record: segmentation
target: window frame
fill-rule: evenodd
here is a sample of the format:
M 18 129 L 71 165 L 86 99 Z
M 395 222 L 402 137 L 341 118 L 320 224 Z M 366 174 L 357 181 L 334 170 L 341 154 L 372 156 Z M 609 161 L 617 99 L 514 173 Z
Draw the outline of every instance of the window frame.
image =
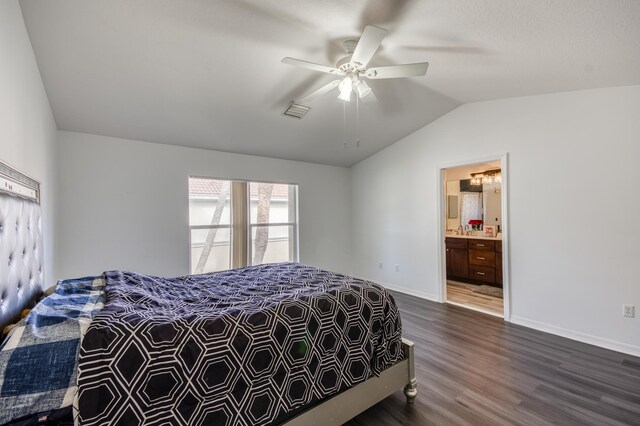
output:
M 194 274 L 193 269 L 193 258 L 192 231 L 206 229 L 229 229 L 230 240 L 229 249 L 229 269 L 233 269 L 233 246 L 234 236 L 233 209 L 234 204 L 231 191 L 230 194 L 230 224 L 208 225 L 191 225 L 190 214 L 190 206 L 189 179 L 201 179 L 227 181 L 231 185 L 235 182 L 242 182 L 246 184 L 246 190 L 244 195 L 246 198 L 246 213 L 245 224 L 246 238 L 244 243 L 246 248 L 247 258 L 247 266 L 252 266 L 253 253 L 252 232 L 254 227 L 271 226 L 290 226 L 289 262 L 299 262 L 299 184 L 294 182 L 283 182 L 263 180 L 255 180 L 228 178 L 223 178 L 197 175 L 188 175 L 187 182 L 187 221 L 189 238 L 188 239 L 188 268 L 189 274 Z M 251 209 L 250 205 L 251 201 L 250 186 L 251 183 L 258 184 L 262 183 L 284 185 L 288 185 L 290 190 L 288 203 L 294 205 L 294 222 L 283 222 L 260 224 L 251 224 Z

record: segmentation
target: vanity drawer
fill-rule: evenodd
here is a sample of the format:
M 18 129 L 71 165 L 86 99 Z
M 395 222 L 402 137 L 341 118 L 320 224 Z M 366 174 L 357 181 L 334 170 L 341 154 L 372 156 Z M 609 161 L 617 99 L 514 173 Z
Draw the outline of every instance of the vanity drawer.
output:
M 490 267 L 473 265 L 469 265 L 469 278 L 478 281 L 494 283 L 495 281 L 495 268 Z
M 491 252 L 480 250 L 469 250 L 468 255 L 470 265 L 484 266 L 491 267 L 495 267 L 496 261 L 496 252 Z
M 466 250 L 467 248 L 467 242 L 468 240 L 464 238 L 455 238 L 447 237 L 445 240 L 446 248 L 453 249 L 461 249 Z
M 471 250 L 478 250 L 491 251 L 491 252 L 495 251 L 495 241 L 491 240 L 483 240 L 471 239 L 469 240 L 468 241 L 468 248 Z

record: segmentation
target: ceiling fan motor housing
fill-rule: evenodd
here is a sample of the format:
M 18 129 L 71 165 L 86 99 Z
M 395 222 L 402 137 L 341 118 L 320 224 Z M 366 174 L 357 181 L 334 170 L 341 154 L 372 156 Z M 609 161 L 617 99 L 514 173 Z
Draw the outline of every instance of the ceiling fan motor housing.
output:
M 359 63 L 351 63 L 352 56 L 359 41 L 353 40 L 347 40 L 343 42 L 343 46 L 348 56 L 343 57 L 336 63 L 336 67 L 346 74 L 350 72 L 353 72 L 358 75 L 362 73 L 366 70 L 365 66 Z
M 341 59 L 337 62 L 336 67 L 346 75 L 347 74 L 352 73 L 358 76 L 365 73 L 366 67 L 358 63 L 351 63 L 351 56 L 348 56 Z

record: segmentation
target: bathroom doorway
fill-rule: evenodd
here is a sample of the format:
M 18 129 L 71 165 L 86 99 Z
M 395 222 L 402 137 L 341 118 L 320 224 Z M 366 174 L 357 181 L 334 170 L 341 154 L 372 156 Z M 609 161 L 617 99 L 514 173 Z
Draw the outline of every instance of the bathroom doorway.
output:
M 441 275 L 442 286 L 440 296 L 440 301 L 496 316 L 509 320 L 508 230 L 507 187 L 507 154 L 503 156 L 449 165 L 440 169 L 440 211 Z

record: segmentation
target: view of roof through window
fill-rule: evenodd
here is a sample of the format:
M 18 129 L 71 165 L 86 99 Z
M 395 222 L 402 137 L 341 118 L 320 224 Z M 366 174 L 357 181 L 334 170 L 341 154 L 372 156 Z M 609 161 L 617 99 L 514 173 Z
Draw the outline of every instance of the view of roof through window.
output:
M 231 181 L 226 180 L 203 178 L 189 178 L 189 197 L 195 197 L 199 196 L 206 197 L 212 197 L 217 198 L 223 186 Z M 272 198 L 275 199 L 277 198 L 284 199 L 288 198 L 290 184 L 269 184 L 273 186 Z M 253 198 L 258 196 L 258 189 L 256 185 L 252 186 L 250 196 Z

